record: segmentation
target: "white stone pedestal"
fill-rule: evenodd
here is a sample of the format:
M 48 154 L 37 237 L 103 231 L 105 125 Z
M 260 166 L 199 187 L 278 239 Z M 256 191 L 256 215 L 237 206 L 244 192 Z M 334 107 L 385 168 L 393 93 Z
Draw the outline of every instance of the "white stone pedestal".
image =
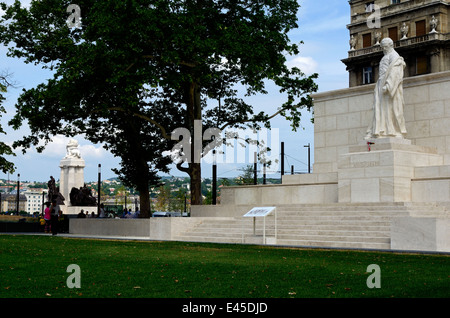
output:
M 73 187 L 79 188 L 84 186 L 84 173 L 85 161 L 81 158 L 65 158 L 60 161 L 61 174 L 60 175 L 60 193 L 65 197 L 65 203 L 66 207 L 70 207 L 70 192 Z
M 399 217 L 393 219 L 391 226 L 391 248 L 395 250 L 437 251 L 440 252 L 450 252 L 450 219 L 446 218 L 436 218 L 424 217 L 420 218 L 416 217 Z
M 349 147 L 349 152 L 340 156 L 338 164 L 338 201 L 344 203 L 379 202 L 407 202 L 411 201 L 411 180 L 414 176 L 414 168 L 424 166 L 443 165 L 443 160 L 442 156 L 438 155 L 436 149 L 427 147 L 412 145 L 410 140 L 398 138 L 381 138 L 363 141 L 358 145 Z M 368 146 L 367 142 L 373 143 Z
M 96 217 L 98 216 L 98 210 L 97 206 L 71 206 L 70 203 L 65 206 L 62 206 L 63 213 L 66 215 L 78 215 L 82 209 L 86 215 L 86 213 L 87 211 L 90 216 L 92 212 L 94 212 Z

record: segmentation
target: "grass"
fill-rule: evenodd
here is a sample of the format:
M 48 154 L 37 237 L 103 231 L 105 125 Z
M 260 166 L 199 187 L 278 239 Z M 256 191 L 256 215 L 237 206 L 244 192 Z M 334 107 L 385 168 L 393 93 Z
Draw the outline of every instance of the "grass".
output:
M 412 298 L 419 297 L 450 298 L 450 260 L 449 255 L 407 254 L 380 252 L 286 248 L 248 245 L 209 244 L 181 242 L 153 242 L 98 240 L 43 236 L 19 235 L 0 235 L 0 298 L 142 298 L 272 298 L 392 298 Z M 365 271 L 370 264 L 380 265 L 381 288 L 368 288 L 366 281 L 370 274 Z M 68 288 L 67 280 L 71 273 L 66 271 L 69 264 L 76 264 L 80 267 L 81 288 Z

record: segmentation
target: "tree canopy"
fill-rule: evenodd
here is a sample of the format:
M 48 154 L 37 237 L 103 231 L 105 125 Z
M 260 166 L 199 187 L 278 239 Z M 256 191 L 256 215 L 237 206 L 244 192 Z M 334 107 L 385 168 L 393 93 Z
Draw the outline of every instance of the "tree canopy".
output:
M 25 120 L 30 124 L 31 134 L 13 144 L 26 149 L 42 141 L 49 142 L 56 133 L 71 136 L 83 133 L 89 141 L 102 142 L 116 155 L 122 157 L 122 168 L 116 171 L 132 184 L 143 178 L 147 179 L 140 188 L 145 188 L 158 171 L 166 169 L 168 161 L 161 156 L 162 151 L 170 149 L 174 142 L 170 138 L 170 133 L 177 127 L 187 128 L 194 136 L 194 122 L 202 120 L 202 129 L 249 126 L 257 129 L 261 123 L 270 128 L 270 119 L 277 114 L 289 119 L 294 130 L 299 127 L 302 108 L 312 108 L 311 93 L 318 89 L 314 81 L 318 74 L 306 76 L 297 68 L 287 68 L 287 56 L 299 54 L 299 46 L 290 42 L 288 33 L 297 27 L 297 11 L 299 6 L 296 0 L 116 0 L 104 1 L 82 0 L 76 2 L 80 10 L 68 11 L 70 1 L 52 0 L 32 1 L 29 8 L 21 8 L 19 0 L 10 6 L 2 5 L 5 14 L 0 22 L 0 42 L 9 46 L 9 56 L 24 58 L 26 62 L 39 64 L 54 71 L 54 78 L 22 93 L 16 105 L 16 115 L 10 123 L 17 130 Z M 267 94 L 266 84 L 272 82 L 286 98 L 269 113 L 256 111 L 245 98 L 257 94 Z M 178 164 L 179 169 L 188 173 L 191 181 L 191 204 L 201 204 L 201 165 L 195 160 Z M 195 145 L 191 142 L 192 158 L 197 155 Z M 245 96 L 239 96 L 237 87 L 244 88 Z

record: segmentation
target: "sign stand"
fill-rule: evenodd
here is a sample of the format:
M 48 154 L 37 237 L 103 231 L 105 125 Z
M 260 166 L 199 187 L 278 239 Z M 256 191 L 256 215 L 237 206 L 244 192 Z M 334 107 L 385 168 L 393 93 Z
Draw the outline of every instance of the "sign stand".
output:
M 250 211 L 243 215 L 243 217 L 252 217 L 253 219 L 253 236 L 256 236 L 256 218 L 259 217 L 263 217 L 263 244 L 267 244 L 266 239 L 266 217 L 274 211 L 275 211 L 275 242 L 277 238 L 277 222 L 276 207 L 255 207 L 250 210 Z M 242 243 L 244 243 L 244 229 L 242 228 L 242 238 Z M 242 222 L 242 227 L 244 226 Z

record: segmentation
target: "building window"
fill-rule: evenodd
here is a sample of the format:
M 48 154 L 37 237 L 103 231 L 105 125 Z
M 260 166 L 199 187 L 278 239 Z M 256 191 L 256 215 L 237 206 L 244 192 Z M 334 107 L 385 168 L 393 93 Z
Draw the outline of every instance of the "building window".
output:
M 400 0 L 391 0 L 391 4 L 399 4 L 400 2 Z
M 388 29 L 389 38 L 391 38 L 394 42 L 398 41 L 398 27 L 393 27 Z
M 419 75 L 428 73 L 428 61 L 427 56 L 419 56 L 417 57 L 416 58 L 416 75 Z
M 372 46 L 372 37 L 371 33 L 368 33 L 363 35 L 363 48 L 366 48 Z
M 373 71 L 372 67 L 368 66 L 370 67 L 364 67 L 363 70 L 363 84 L 368 84 L 373 83 Z
M 416 22 L 416 36 L 422 36 L 426 34 L 426 22 L 425 20 L 421 20 Z
M 365 4 L 365 12 L 367 12 L 371 13 L 375 10 L 375 6 L 374 1 L 370 2 L 369 2 Z

